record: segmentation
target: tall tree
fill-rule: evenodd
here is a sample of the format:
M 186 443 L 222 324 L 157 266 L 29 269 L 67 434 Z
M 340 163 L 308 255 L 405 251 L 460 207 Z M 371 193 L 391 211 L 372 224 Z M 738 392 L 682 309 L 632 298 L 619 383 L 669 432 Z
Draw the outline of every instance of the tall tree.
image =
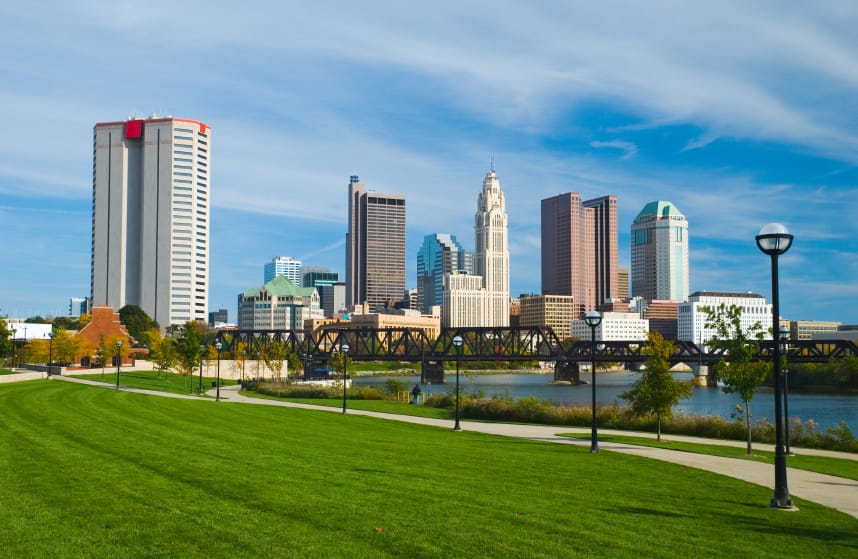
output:
M 158 325 L 142 308 L 136 305 L 126 305 L 119 310 L 120 320 L 125 326 L 130 336 L 139 343 L 147 346 L 151 344 L 150 335 L 150 330 Z
M 670 359 L 675 351 L 675 345 L 670 341 L 664 339 L 659 332 L 650 332 L 648 336 L 649 343 L 641 352 L 647 356 L 646 366 L 631 390 L 624 393 L 620 396 L 631 403 L 631 412 L 637 416 L 655 415 L 657 419 L 657 440 L 661 441 L 661 427 L 663 418 L 671 418 L 673 414 L 673 407 L 682 399 L 690 397 L 692 393 L 691 382 L 681 381 L 675 378 L 670 371 Z
M 722 390 L 726 393 L 737 393 L 744 404 L 743 412 L 747 435 L 747 454 L 752 454 L 751 403 L 759 387 L 771 370 L 771 363 L 751 360 L 759 351 L 760 343 L 764 336 L 763 326 L 758 322 L 745 329 L 741 325 L 742 307 L 735 305 L 728 306 L 722 303 L 717 307 L 701 307 L 706 316 L 705 327 L 714 329 L 714 335 L 706 343 L 710 348 L 722 351 L 724 355 L 715 366 L 716 377 L 724 384 Z

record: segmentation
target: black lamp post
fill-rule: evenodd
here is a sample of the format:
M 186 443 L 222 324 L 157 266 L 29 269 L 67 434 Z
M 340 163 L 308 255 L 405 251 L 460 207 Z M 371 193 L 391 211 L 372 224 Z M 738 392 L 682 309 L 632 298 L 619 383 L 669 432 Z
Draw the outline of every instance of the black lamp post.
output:
M 786 252 L 792 244 L 793 237 L 784 225 L 777 223 L 771 223 L 764 226 L 755 238 L 758 248 L 771 257 L 773 331 L 773 363 L 775 386 L 775 418 L 776 438 L 775 461 L 775 482 L 774 495 L 770 503 L 771 508 L 793 508 L 789 493 L 787 483 L 786 455 L 784 448 L 784 425 L 782 409 L 782 385 L 780 346 L 776 333 L 780 324 L 778 281 L 778 256 Z
M 116 345 L 117 349 L 116 364 L 117 362 L 116 385 L 116 390 L 120 389 L 119 388 L 120 371 L 121 359 L 121 350 L 123 343 L 121 340 L 117 340 Z
M 456 431 L 461 431 L 460 420 L 460 364 L 461 350 L 463 343 L 463 339 L 459 334 L 452 339 L 452 342 L 456 349 L 456 391 L 455 424 L 453 430 Z
M 217 376 L 216 397 L 216 401 L 219 401 L 220 383 L 220 377 L 219 373 L 220 365 L 220 359 L 222 344 L 219 340 L 215 345 L 217 352 Z
M 602 320 L 602 316 L 597 310 L 591 310 L 585 316 L 585 321 L 591 330 L 591 364 L 592 380 L 591 384 L 592 394 L 592 419 L 591 442 L 591 453 L 596 453 L 599 451 L 598 446 L 596 402 L 596 329 L 600 324 Z
M 788 402 L 788 358 L 790 331 L 785 327 L 779 328 L 779 337 L 781 341 L 781 351 L 784 357 L 783 382 L 783 399 L 785 451 L 785 455 L 793 455 L 790 446 L 790 440 Z
M 347 395 L 348 361 L 347 361 L 350 348 L 349 344 L 345 343 L 341 345 L 341 350 L 343 357 L 343 400 L 342 413 L 345 414 L 347 410 Z
M 206 350 L 206 346 L 201 344 L 200 347 L 200 358 L 199 377 L 199 381 L 198 394 L 201 395 L 203 391 L 203 363 Z M 191 383 L 192 386 L 192 380 Z
M 48 370 L 48 374 L 50 374 L 50 368 L 53 361 L 52 358 L 52 342 L 54 335 L 52 331 L 48 333 L 49 341 L 49 351 Z
M 15 328 L 11 328 L 10 331 L 11 335 L 12 349 L 13 353 L 12 360 L 12 365 L 14 369 L 17 366 L 16 363 L 17 352 L 16 351 L 16 334 L 17 330 Z

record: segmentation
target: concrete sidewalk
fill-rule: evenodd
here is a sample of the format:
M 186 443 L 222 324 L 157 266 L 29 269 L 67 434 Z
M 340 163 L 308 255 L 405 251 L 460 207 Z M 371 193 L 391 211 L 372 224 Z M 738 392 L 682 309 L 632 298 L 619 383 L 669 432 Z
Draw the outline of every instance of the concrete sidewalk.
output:
M 601 442 L 599 446 L 601 451 L 620 452 L 682 465 L 731 477 L 773 489 L 774 485 L 774 469 L 772 465 L 752 461 L 626 444 Z M 787 477 L 790 495 L 826 506 L 858 518 L 858 481 L 788 467 Z M 590 433 L 590 428 L 460 421 L 461 430 L 561 444 L 590 445 L 590 440 L 559 437 L 558 433 Z M 220 387 L 221 402 L 288 407 L 342 413 L 341 408 L 245 397 L 239 393 L 240 385 Z M 452 429 L 453 423 L 448 420 L 348 409 L 349 414 Z M 799 449 L 801 455 L 817 455 L 853 460 L 858 471 L 858 455 L 810 449 Z M 670 435 L 670 440 L 744 447 L 746 443 Z M 125 390 L 165 397 L 200 399 L 200 397 L 121 387 Z M 600 433 L 654 438 L 654 434 L 605 430 Z M 69 381 L 111 387 L 102 383 L 62 377 L 51 377 Z M 759 449 L 772 450 L 771 445 L 754 445 Z M 207 395 L 214 397 L 214 390 L 208 390 Z

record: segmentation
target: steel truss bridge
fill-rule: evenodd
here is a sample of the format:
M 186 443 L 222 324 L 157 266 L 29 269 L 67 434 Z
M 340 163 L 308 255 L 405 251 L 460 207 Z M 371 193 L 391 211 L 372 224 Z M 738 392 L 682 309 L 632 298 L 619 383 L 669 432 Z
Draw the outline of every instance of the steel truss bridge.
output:
M 459 358 L 462 362 L 477 361 L 540 361 L 560 363 L 603 362 L 643 363 L 647 359 L 643 352 L 646 341 L 597 341 L 595 345 L 589 340 L 563 343 L 550 327 L 527 327 L 505 328 L 483 327 L 479 328 L 444 328 L 436 338 L 430 337 L 426 330 L 415 328 L 348 328 L 326 329 L 315 332 L 300 330 L 243 330 L 221 331 L 212 342 L 221 341 L 222 351 L 233 352 L 240 347 L 248 357 L 259 356 L 272 343 L 284 343 L 287 349 L 305 360 L 325 362 L 347 343 L 349 347 L 348 357 L 355 361 L 443 362 L 457 360 L 457 349 L 452 339 L 459 335 L 463 341 Z M 790 340 L 786 358 L 793 363 L 819 363 L 849 357 L 858 357 L 858 346 L 850 340 Z M 691 342 L 673 341 L 676 350 L 670 361 L 692 365 L 713 365 L 725 355 L 709 351 Z M 773 340 L 764 340 L 755 359 L 767 360 L 772 358 Z

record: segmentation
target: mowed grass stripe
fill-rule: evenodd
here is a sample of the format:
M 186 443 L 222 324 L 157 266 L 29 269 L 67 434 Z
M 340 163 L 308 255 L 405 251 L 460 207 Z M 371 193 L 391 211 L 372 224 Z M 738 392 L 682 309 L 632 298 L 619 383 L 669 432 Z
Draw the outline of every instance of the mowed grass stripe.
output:
M 788 548 L 792 557 L 850 557 L 858 553 L 858 520 L 802 500 L 800 513 L 767 510 L 770 490 L 705 472 L 613 453 L 590 454 L 585 447 L 539 443 L 326 412 L 164 398 L 51 381 L 37 381 L 0 387 L 0 501 L 0 557 L 201 557 L 571 557 L 780 556 Z

